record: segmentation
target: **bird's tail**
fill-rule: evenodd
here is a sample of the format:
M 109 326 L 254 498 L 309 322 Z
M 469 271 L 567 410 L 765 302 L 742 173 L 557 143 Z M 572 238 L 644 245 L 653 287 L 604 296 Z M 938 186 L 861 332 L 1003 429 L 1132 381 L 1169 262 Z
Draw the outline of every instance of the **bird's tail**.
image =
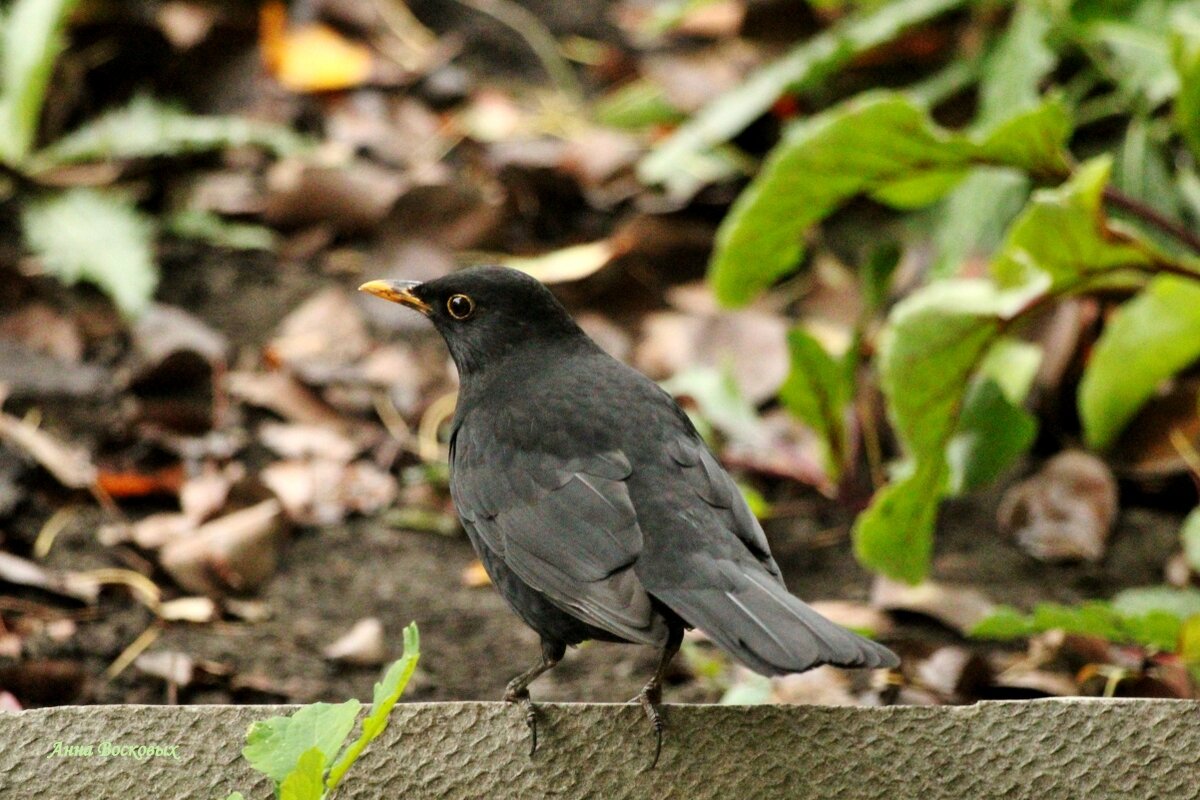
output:
M 824 664 L 850 668 L 895 667 L 900 661 L 893 652 L 826 619 L 805 603 L 787 592 L 786 588 L 764 571 L 751 569 L 735 576 L 733 589 L 723 590 L 713 588 L 668 590 L 653 593 L 688 623 L 704 632 L 722 649 L 756 672 L 767 676 L 799 672 Z

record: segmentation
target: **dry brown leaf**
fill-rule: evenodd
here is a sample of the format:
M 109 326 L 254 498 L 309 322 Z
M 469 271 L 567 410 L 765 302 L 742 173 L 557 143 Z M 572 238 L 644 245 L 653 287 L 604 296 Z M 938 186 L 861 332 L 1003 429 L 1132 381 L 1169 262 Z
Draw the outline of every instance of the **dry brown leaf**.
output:
M 363 460 L 348 464 L 321 458 L 282 460 L 269 465 L 260 473 L 261 482 L 279 499 L 289 518 L 302 524 L 325 525 L 339 522 L 351 513 L 370 514 L 392 505 L 398 495 L 399 487 L 392 475 Z
M 926 615 L 965 635 L 995 610 L 995 604 L 981 592 L 966 586 L 936 583 L 929 581 L 913 586 L 877 575 L 871 589 L 871 605 L 886 610 L 905 611 Z
M 227 380 L 227 387 L 231 396 L 251 405 L 268 409 L 293 422 L 341 427 L 346 423 L 341 416 L 293 377 L 283 372 L 231 372 Z
M 218 609 L 215 603 L 210 597 L 185 597 L 162 602 L 157 609 L 157 616 L 166 621 L 181 621 L 197 623 L 210 622 L 217 618 Z
M 210 381 L 215 371 L 224 370 L 229 343 L 226 337 L 190 313 L 180 308 L 154 303 L 135 322 L 131 331 L 134 366 L 133 382 L 137 384 L 168 384 L 173 387 L 179 384 Z
M 319 458 L 343 464 L 348 463 L 362 451 L 361 445 L 339 432 L 325 426 L 294 423 L 279 423 L 267 422 L 258 428 L 258 435 L 263 444 L 285 459 Z
M 140 654 L 134 661 L 134 666 L 139 672 L 165 681 L 180 687 L 187 687 L 192 683 L 195 673 L 195 663 L 191 656 L 177 651 L 154 651 Z
M 270 224 L 286 228 L 325 225 L 334 233 L 351 235 L 371 232 L 383 221 L 396 202 L 411 184 L 406 174 L 363 161 L 354 161 L 339 167 L 322 166 L 294 159 L 277 162 L 268 171 L 264 215 Z
M 265 583 L 275 572 L 282 535 L 282 507 L 277 500 L 267 500 L 249 508 L 237 511 L 204 524 L 188 537 L 168 542 L 160 552 L 160 562 L 165 571 L 185 590 L 213 596 L 229 593 L 250 593 Z
M 0 411 L 0 438 L 22 451 L 48 471 L 64 486 L 75 489 L 92 488 L 96 484 L 98 472 L 86 450 L 69 445 L 34 425 Z
M 869 631 L 875 636 L 885 636 L 892 632 L 894 626 L 890 616 L 867 604 L 843 600 L 810 601 L 809 605 L 821 615 L 841 626 L 862 631 Z
M 317 292 L 289 313 L 280 324 L 277 333 L 266 347 L 266 358 L 270 363 L 283 365 L 310 383 L 323 383 L 366 355 L 371 346 L 371 340 L 359 307 L 352 300 L 348 293 L 336 287 L 328 287 Z
M 19 343 L 30 350 L 69 364 L 78 364 L 82 358 L 84 345 L 77 323 L 42 303 L 30 303 L 0 320 L 0 337 Z
M 1103 557 L 1118 509 L 1117 484 L 1105 462 L 1090 454 L 1079 451 L 1067 451 L 1054 457 L 1035 475 L 1006 491 L 998 511 L 998 524 L 1002 533 L 1015 539 L 1021 549 L 1035 558 L 1045 561 L 1098 561 Z

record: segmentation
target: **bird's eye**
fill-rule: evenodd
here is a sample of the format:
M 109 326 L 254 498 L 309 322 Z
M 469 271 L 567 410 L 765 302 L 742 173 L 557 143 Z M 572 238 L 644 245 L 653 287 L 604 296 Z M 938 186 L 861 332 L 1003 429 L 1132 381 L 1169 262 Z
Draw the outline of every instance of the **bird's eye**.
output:
M 447 311 L 453 318 L 461 320 L 470 316 L 474 310 L 474 302 L 470 297 L 464 294 L 454 294 L 447 301 Z

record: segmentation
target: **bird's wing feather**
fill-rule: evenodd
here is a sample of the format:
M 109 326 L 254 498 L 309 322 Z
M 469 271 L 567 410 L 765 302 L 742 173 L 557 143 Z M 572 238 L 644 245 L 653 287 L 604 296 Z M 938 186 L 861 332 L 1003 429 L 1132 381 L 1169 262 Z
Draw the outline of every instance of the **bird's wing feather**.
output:
M 666 630 L 632 567 L 642 549 L 643 537 L 625 482 L 633 470 L 626 456 L 616 451 L 565 458 L 519 448 L 484 444 L 465 427 L 455 432 L 451 487 L 457 510 L 484 543 L 525 583 L 544 594 L 552 603 L 592 625 L 628 640 L 653 644 L 662 642 Z

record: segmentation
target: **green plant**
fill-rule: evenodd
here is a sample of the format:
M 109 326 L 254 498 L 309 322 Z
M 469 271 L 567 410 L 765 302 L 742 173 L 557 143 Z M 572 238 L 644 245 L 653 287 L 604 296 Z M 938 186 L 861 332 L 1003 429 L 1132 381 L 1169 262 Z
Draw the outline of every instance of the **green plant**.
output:
M 923 226 L 935 250 L 926 283 L 886 310 L 892 258 L 871 256 L 861 271 L 867 304 L 887 311 L 877 335 L 865 319 L 846 354 L 829 353 L 799 324 L 791 337 L 793 370 L 780 399 L 825 441 L 831 480 L 855 463 L 843 425 L 862 390 L 853 367 L 868 354 L 904 456 L 854 525 L 855 552 L 874 571 L 915 584 L 927 576 L 940 500 L 991 482 L 1032 445 L 1038 421 L 1023 407 L 1041 358 L 1040 347 L 1020 338 L 1026 324 L 1039 310 L 1081 293 L 1125 298 L 1106 325 L 1087 363 L 1077 398 L 1083 440 L 1097 451 L 1109 447 L 1159 385 L 1200 358 L 1200 239 L 1180 218 L 1200 219 L 1200 45 L 1200 3 L 1157 0 L 1057 3 L 1034 0 L 971 3 L 902 0 L 847 18 L 760 71 L 684 124 L 640 165 L 643 178 L 671 186 L 671 175 L 722 146 L 787 92 L 814 106 L 828 101 L 813 87 L 859 54 L 951 10 L 964 8 L 985 46 L 902 90 L 870 91 L 849 97 L 787 127 L 720 227 L 708 275 L 715 293 L 726 305 L 741 306 L 802 267 L 811 231 L 851 199 L 863 196 L 908 216 L 909 226 Z M 949 130 L 934 122 L 934 109 L 974 85 L 976 117 L 964 130 Z M 986 276 L 964 269 L 973 258 L 988 264 Z M 891 241 L 875 239 L 875 253 L 886 253 Z
M 156 219 L 140 210 L 133 199 L 118 188 L 56 188 L 42 182 L 48 174 L 63 166 L 87 162 L 167 157 L 253 144 L 278 154 L 300 150 L 304 142 L 290 131 L 233 117 L 192 115 L 143 95 L 134 98 L 126 107 L 110 111 L 40 150 L 36 150 L 38 128 L 54 64 L 64 45 L 64 28 L 77 0 L 17 0 L 0 18 L 0 197 L 16 192 L 26 247 L 39 259 L 44 270 L 64 282 L 90 281 L 106 292 L 125 315 L 134 316 L 146 307 L 159 280 L 154 245 L 160 227 Z M 171 226 L 173 235 L 207 239 L 228 247 L 263 247 L 272 237 L 265 229 L 242 226 L 231 232 L 206 219 L 197 227 L 193 224 Z
M 253 723 L 248 733 L 243 755 L 254 769 L 268 776 L 274 784 L 276 797 L 282 800 L 321 800 L 331 796 L 365 748 L 386 729 L 390 712 L 399 700 L 416 667 L 419 657 L 419 636 L 416 624 L 412 623 L 404 629 L 404 655 L 388 668 L 379 682 L 375 684 L 371 709 L 363 719 L 359 737 L 343 747 L 363 706 L 358 700 L 352 699 L 340 704 L 316 703 L 303 707 L 288 717 L 275 717 Z M 232 792 L 225 800 L 245 800 L 241 792 Z

